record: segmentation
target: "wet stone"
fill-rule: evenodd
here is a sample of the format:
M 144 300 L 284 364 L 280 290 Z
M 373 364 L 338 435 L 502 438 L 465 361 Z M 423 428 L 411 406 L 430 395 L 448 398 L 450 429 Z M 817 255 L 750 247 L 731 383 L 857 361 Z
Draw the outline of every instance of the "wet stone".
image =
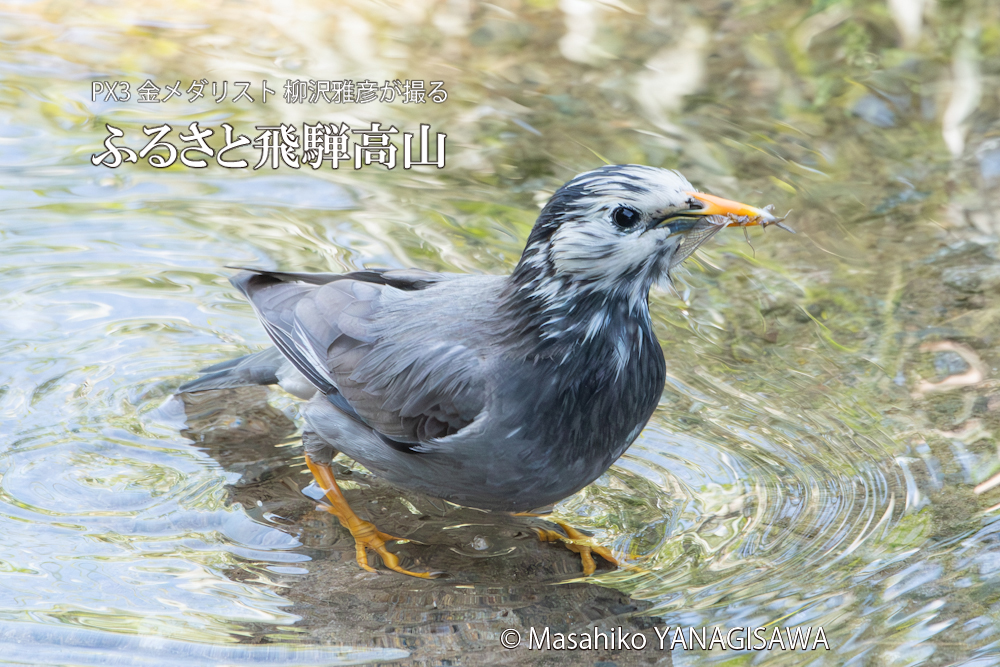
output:
M 877 127 L 884 128 L 892 127 L 895 123 L 895 114 L 888 103 L 876 95 L 869 94 L 860 99 L 853 109 L 853 113 L 859 117 Z
M 942 280 L 945 285 L 965 293 L 979 293 L 993 290 L 1000 287 L 1000 264 L 963 267 L 953 267 L 942 272 Z
M 969 261 L 975 259 L 977 264 L 982 262 L 984 258 L 995 261 L 997 244 L 995 240 L 989 243 L 986 239 L 982 241 L 967 239 L 946 246 L 936 251 L 922 261 L 926 264 L 944 266 L 953 265 L 961 261 Z
M 934 366 L 938 376 L 938 380 L 954 375 L 966 372 L 969 367 L 968 363 L 956 352 L 945 352 L 937 353 L 934 358 Z
M 1000 139 L 993 139 L 983 143 L 977 153 L 982 178 L 988 182 L 996 182 L 1000 181 Z

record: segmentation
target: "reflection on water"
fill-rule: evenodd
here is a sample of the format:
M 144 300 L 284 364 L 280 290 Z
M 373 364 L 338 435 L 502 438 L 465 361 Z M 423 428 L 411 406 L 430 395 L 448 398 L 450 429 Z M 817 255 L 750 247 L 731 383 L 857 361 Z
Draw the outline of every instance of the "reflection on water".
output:
M 70 657 L 72 664 L 99 667 L 125 665 L 149 666 L 166 664 L 225 665 L 247 666 L 254 665 L 285 666 L 298 665 L 355 665 L 398 660 L 407 656 L 407 651 L 387 649 L 309 648 L 289 646 L 251 647 L 238 644 L 228 645 L 212 645 L 166 639 L 148 634 L 123 634 L 111 635 L 78 628 L 41 625 L 37 624 L 0 622 L 0 641 L 6 662 L 36 665 L 65 665 Z
M 460 2 L 429 0 L 387 8 L 359 0 L 281 8 L 264 4 L 16 5 L 0 19 L 0 273 L 0 434 L 0 638 L 5 662 L 44 664 L 137 664 L 352 664 L 408 657 L 412 664 L 513 664 L 543 658 L 498 647 L 501 629 L 684 626 L 823 625 L 832 651 L 808 656 L 819 664 L 996 664 L 1000 416 L 1000 244 L 1000 5 L 991 2 L 845 1 Z M 572 555 L 532 540 L 532 521 L 457 509 L 428 498 L 404 497 L 342 460 L 351 501 L 385 530 L 416 540 L 394 547 L 411 565 L 449 571 L 451 579 L 422 582 L 362 574 L 353 563 L 353 546 L 305 494 L 293 399 L 259 389 L 170 398 L 196 368 L 264 346 L 267 336 L 225 280 L 231 265 L 328 271 L 380 266 L 500 273 L 513 267 L 539 206 L 562 181 L 605 160 L 679 168 L 701 189 L 787 211 L 798 234 L 723 234 L 690 262 L 675 291 L 654 293 L 650 307 L 668 359 L 668 387 L 648 429 L 614 469 L 555 511 L 621 553 L 632 566 L 569 585 L 580 567 Z M 113 170 L 90 165 L 112 122 L 138 147 L 143 125 L 253 126 L 321 121 L 368 127 L 374 120 L 413 133 L 421 122 L 449 135 L 446 169 L 153 169 L 143 161 Z M 444 80 L 446 103 L 284 104 L 280 90 L 286 79 L 388 80 Z M 158 105 L 91 100 L 92 79 L 142 81 L 267 81 L 279 91 L 267 104 L 176 99 Z M 803 664 L 799 653 L 603 655 L 619 664 L 751 661 Z

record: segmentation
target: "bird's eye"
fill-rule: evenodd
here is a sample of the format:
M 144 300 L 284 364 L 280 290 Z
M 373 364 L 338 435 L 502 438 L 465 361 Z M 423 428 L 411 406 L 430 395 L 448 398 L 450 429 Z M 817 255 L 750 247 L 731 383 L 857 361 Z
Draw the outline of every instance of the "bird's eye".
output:
M 620 206 L 612 212 L 612 220 L 615 225 L 624 230 L 632 228 L 639 223 L 641 216 L 639 212 L 634 209 L 627 206 Z

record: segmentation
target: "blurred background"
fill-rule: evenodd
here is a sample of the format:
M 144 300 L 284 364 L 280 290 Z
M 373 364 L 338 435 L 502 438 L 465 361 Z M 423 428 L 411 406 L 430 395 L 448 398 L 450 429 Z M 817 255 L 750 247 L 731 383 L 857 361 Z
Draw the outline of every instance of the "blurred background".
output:
M 17 2 L 0 4 L 0 608 L 0 664 L 529 664 L 993 665 L 1000 663 L 1000 348 L 1000 4 L 987 0 L 500 0 L 201 2 Z M 634 566 L 579 580 L 579 559 L 558 546 L 535 543 L 529 520 L 467 512 L 426 498 L 401 497 L 346 459 L 339 462 L 349 499 L 387 531 L 421 541 L 395 547 L 409 567 L 447 570 L 450 578 L 427 582 L 360 572 L 349 537 L 301 491 L 309 484 L 297 441 L 297 403 L 277 389 L 171 396 L 201 366 L 263 348 L 269 342 L 249 307 L 226 282 L 233 265 L 306 271 L 412 266 L 430 270 L 505 273 L 513 267 L 541 204 L 569 177 L 609 162 L 678 168 L 698 189 L 783 212 L 797 233 L 727 230 L 688 261 L 673 290 L 654 291 L 650 309 L 668 361 L 668 382 L 659 408 L 640 439 L 609 473 L 555 510 Z M 153 167 L 147 157 L 112 168 L 97 166 L 112 124 L 137 154 L 149 140 L 142 129 L 170 123 L 175 147 L 193 122 L 216 132 L 207 142 L 218 151 L 226 123 L 253 140 L 264 126 L 331 123 L 447 133 L 446 166 L 253 168 L 261 153 L 248 146 L 226 156 L 250 161 L 245 169 Z M 662 626 L 823 626 L 831 650 L 548 654 L 499 648 L 501 630 L 549 626 L 553 633 L 622 626 L 646 633 Z M 286 102 L 287 81 L 398 81 L 441 81 L 446 101 Z M 180 97 L 139 104 L 137 89 L 149 80 L 163 90 L 180 82 Z M 96 81 L 130 83 L 131 101 L 92 97 Z M 253 102 L 237 100 L 237 81 L 248 81 Z M 190 84 L 205 80 L 204 98 L 191 100 Z

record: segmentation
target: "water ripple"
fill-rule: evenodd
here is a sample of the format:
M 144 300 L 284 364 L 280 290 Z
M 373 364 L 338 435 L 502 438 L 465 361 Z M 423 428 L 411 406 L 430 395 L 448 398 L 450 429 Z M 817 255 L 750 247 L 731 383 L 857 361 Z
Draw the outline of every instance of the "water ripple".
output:
M 398 660 L 409 656 L 407 651 L 396 649 L 371 649 L 342 646 L 319 648 L 280 646 L 249 646 L 234 644 L 212 644 L 174 640 L 147 634 L 139 636 L 96 631 L 63 626 L 51 627 L 34 624 L 0 621 L 0 648 L 6 661 L 37 665 L 66 665 L 67 653 L 71 652 L 73 664 L 100 667 L 124 665 L 154 666 L 183 664 L 213 666 L 223 664 L 237 667 L 260 665 L 279 667 L 360 665 Z

